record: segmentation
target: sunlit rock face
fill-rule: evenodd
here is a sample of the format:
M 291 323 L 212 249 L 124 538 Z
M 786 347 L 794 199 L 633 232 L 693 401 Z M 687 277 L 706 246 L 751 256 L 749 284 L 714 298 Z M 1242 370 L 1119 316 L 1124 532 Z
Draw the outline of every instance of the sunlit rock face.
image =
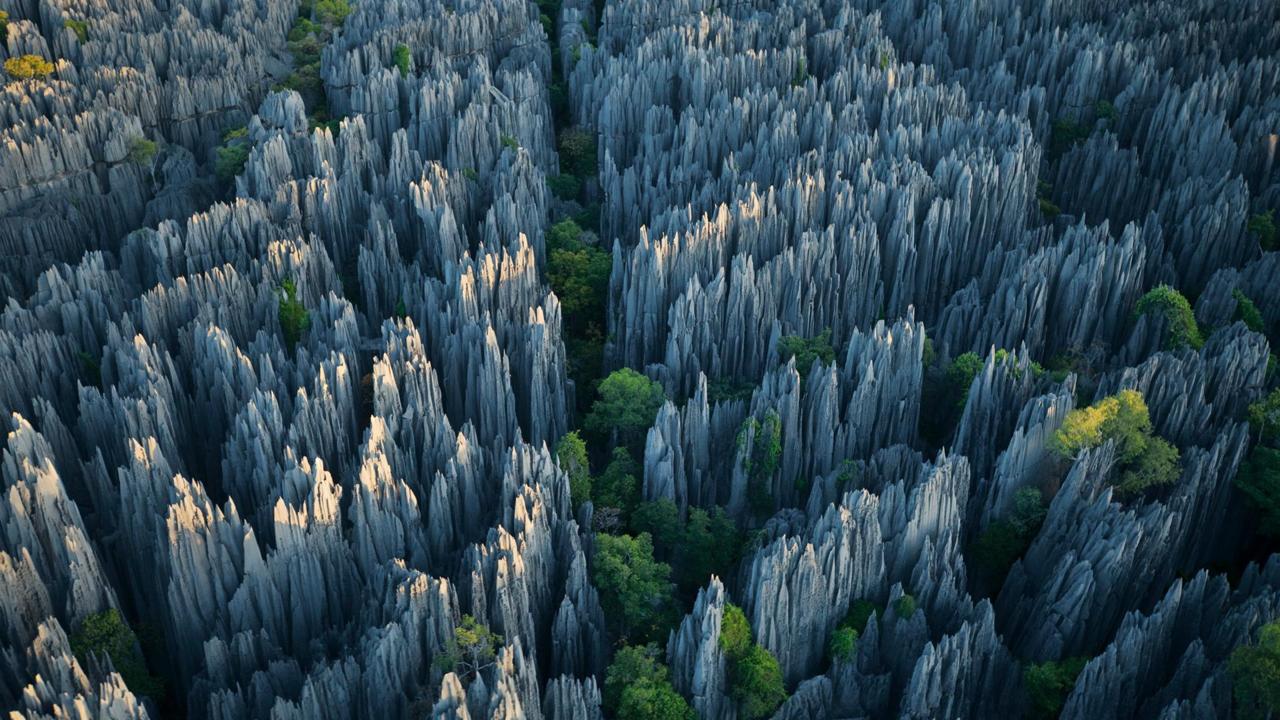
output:
M 1276 348 L 1280 335 L 1280 5 L 1264 0 L 939 0 L 591 0 L 19 0 L 0 4 L 0 436 L 0 705 L 17 718 L 632 720 L 657 716 L 725 720 L 859 718 L 1211 718 L 1247 715 L 1245 652 L 1280 615 L 1280 484 Z M 1064 450 L 1063 439 L 1110 396 L 1138 392 L 1146 421 Z M 766 671 L 753 675 L 723 629 L 740 607 Z M 618 558 L 612 536 L 644 533 L 656 556 Z M 621 649 L 643 645 L 652 676 L 614 662 Z M 1134 441 L 1166 443 L 1173 458 L 1130 452 Z

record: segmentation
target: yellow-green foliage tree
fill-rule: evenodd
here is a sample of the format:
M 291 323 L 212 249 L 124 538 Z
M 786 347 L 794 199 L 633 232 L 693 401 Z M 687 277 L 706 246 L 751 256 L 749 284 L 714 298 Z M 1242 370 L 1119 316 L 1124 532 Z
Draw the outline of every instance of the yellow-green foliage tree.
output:
M 1149 412 L 1142 394 L 1133 390 L 1125 390 L 1085 407 L 1071 411 L 1048 443 L 1049 448 L 1062 458 L 1073 459 L 1086 449 L 1097 447 L 1108 441 L 1116 443 L 1116 461 L 1122 473 L 1120 481 L 1113 485 L 1121 496 L 1133 496 L 1151 487 L 1170 483 L 1176 480 L 1179 473 L 1177 448 L 1153 433 Z
M 51 75 L 56 68 L 52 63 L 37 55 L 29 54 L 20 56 L 8 58 L 4 63 L 5 72 L 12 80 L 21 80 L 44 79 Z

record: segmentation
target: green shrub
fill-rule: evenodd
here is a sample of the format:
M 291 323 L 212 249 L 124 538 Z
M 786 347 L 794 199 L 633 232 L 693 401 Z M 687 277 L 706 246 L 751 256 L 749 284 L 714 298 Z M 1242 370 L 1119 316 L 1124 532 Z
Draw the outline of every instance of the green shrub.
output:
M 1038 203 L 1040 211 L 1046 221 L 1052 221 L 1058 217 L 1061 213 L 1061 209 L 1049 199 L 1045 198 L 1038 198 Z
M 586 446 L 577 430 L 563 435 L 556 445 L 556 456 L 562 470 L 568 475 L 570 486 L 572 508 L 577 509 L 592 496 L 592 483 Z
M 484 669 L 493 664 L 498 650 L 504 644 L 503 636 L 492 632 L 489 628 L 470 615 L 463 615 L 461 624 L 455 627 L 453 636 L 446 640 L 444 649 L 435 659 L 436 666 L 444 672 L 454 672 L 464 681 L 476 676 Z
M 1231 679 L 1232 691 L 1235 702 L 1236 716 L 1242 720 L 1267 720 L 1280 714 L 1280 619 L 1262 626 L 1258 645 L 1247 644 L 1237 647 L 1232 653 L 1228 662 L 1228 673 Z
M 21 80 L 44 79 L 50 76 L 56 68 L 52 63 L 37 55 L 30 54 L 8 58 L 4 63 L 4 68 L 9 77 L 14 80 Z
M 568 174 L 558 174 L 547 178 L 548 187 L 555 196 L 563 200 L 569 201 L 578 198 L 582 191 L 583 183 L 581 179 L 576 176 Z
M 217 147 L 215 165 L 215 175 L 224 182 L 229 182 L 242 172 L 247 162 L 249 151 L 248 145 L 242 142 L 235 142 L 231 144 Z
M 826 328 L 818 335 L 812 338 L 806 338 L 796 335 L 783 336 L 778 342 L 778 351 L 780 360 L 785 363 L 794 357 L 797 371 L 802 380 L 807 377 L 816 359 L 820 360 L 828 366 L 834 364 L 835 352 L 831 342 L 832 333 L 831 328 Z
M 410 72 L 411 56 L 410 50 L 406 44 L 397 44 L 394 49 L 393 54 L 393 62 L 402 76 L 408 76 Z
M 1076 657 L 1057 662 L 1049 662 L 1027 665 L 1023 671 L 1023 682 L 1031 701 L 1033 718 L 1054 718 L 1058 717 L 1066 698 L 1075 684 L 1077 677 L 1088 662 L 1088 658 Z
M 1277 243 L 1278 235 L 1274 220 L 1274 209 L 1251 216 L 1247 223 L 1247 230 L 1257 238 L 1261 247 L 1265 251 L 1272 251 L 1280 247 Z
M 113 665 L 132 692 L 159 700 L 164 696 L 164 682 L 149 673 L 134 633 L 116 609 L 112 608 L 87 616 L 70 639 L 71 649 L 82 663 L 87 661 L 89 654 L 109 656 Z
M 593 502 L 598 507 L 611 507 L 619 510 L 623 520 L 626 521 L 639 504 L 639 484 L 637 478 L 640 474 L 640 468 L 626 448 L 618 447 L 613 450 L 611 460 L 602 474 L 593 480 Z
M 1256 445 L 1234 479 L 1235 486 L 1247 499 L 1249 504 L 1257 513 L 1259 520 L 1259 533 L 1273 537 L 1280 537 L 1280 451 L 1261 445 Z
M 917 610 L 917 602 L 911 594 L 903 594 L 894 604 L 894 609 L 899 618 L 906 620 L 911 618 Z
M 317 22 L 330 27 L 334 27 L 343 23 L 353 10 L 347 0 L 315 0 L 313 7 L 313 16 Z
M 612 267 L 612 255 L 598 248 L 579 243 L 577 249 L 550 249 L 547 258 L 547 279 L 561 304 L 567 324 L 571 330 L 581 331 L 590 323 L 601 324 L 604 320 L 607 304 L 609 280 Z
M 548 251 L 556 249 L 575 249 L 581 246 L 580 237 L 584 231 L 573 219 L 564 219 L 548 227 L 546 246 Z
M 984 589 L 993 593 L 999 589 L 1015 561 L 1025 554 L 1043 522 L 1047 511 L 1043 504 L 1042 494 L 1038 489 L 1029 487 L 1020 489 L 1015 495 L 1014 506 L 1007 516 L 993 522 L 979 534 L 970 547 L 969 555 L 975 578 Z
M 858 638 L 865 629 L 871 617 L 876 611 L 876 606 L 866 599 L 858 599 L 851 604 L 845 616 L 833 632 L 829 644 L 829 650 L 831 657 L 835 660 L 847 661 L 852 659 L 856 651 Z
M 1265 322 L 1256 304 L 1239 289 L 1235 289 L 1232 294 L 1237 304 L 1234 319 L 1241 321 L 1253 332 L 1264 333 Z
M 752 396 L 756 386 L 753 382 L 745 380 L 736 380 L 729 378 L 718 377 L 708 382 L 708 401 L 712 403 L 734 400 L 749 400 Z
M 597 141 L 594 133 L 580 128 L 569 128 L 561 132 L 559 140 L 559 152 L 560 164 L 563 172 L 583 178 L 594 177 L 597 172 Z
M 797 63 L 791 82 L 792 87 L 802 87 L 805 83 L 808 77 L 807 66 L 805 57 L 802 54 Z
M 691 595 L 708 581 L 711 575 L 728 578 L 737 560 L 741 543 L 741 535 L 733 521 L 722 508 L 717 506 L 708 511 L 697 507 L 690 507 L 681 539 L 676 551 L 675 571 L 677 583 L 683 592 Z
M 1247 413 L 1247 418 L 1252 430 L 1257 433 L 1258 441 L 1270 445 L 1280 445 L 1280 388 L 1276 388 L 1264 397 L 1248 406 Z
M 1150 313 L 1163 315 L 1167 322 L 1166 349 L 1172 349 L 1187 346 L 1198 350 L 1203 344 L 1203 340 L 1190 305 L 1186 298 L 1174 288 L 1162 284 L 1151 290 L 1140 299 L 1135 308 L 1135 318 Z
M 285 340 L 291 350 L 296 345 L 310 325 L 309 313 L 297 296 L 296 286 L 291 279 L 285 279 L 281 284 L 278 302 L 278 318 Z
M 518 140 L 514 136 L 507 134 L 502 134 L 500 140 L 502 145 L 514 151 L 518 150 L 520 147 Z
M 1049 162 L 1055 162 L 1073 146 L 1087 139 L 1091 133 L 1091 129 L 1084 125 L 1061 117 L 1052 124 L 1048 158 Z
M 0 10 L 0 41 L 2 41 L 7 34 L 7 30 L 9 22 L 9 13 L 6 11 Z
M 157 152 L 158 147 L 156 143 L 144 137 L 136 137 L 130 143 L 127 158 L 129 161 L 139 165 L 149 165 L 155 156 Z
M 63 23 L 64 27 L 72 30 L 81 44 L 88 42 L 88 23 L 83 20 L 67 19 Z
M 776 411 L 771 410 L 766 413 L 763 422 L 750 417 L 745 421 L 738 435 L 738 443 L 745 443 L 749 433 L 754 433 L 754 440 L 751 451 L 742 461 L 743 469 L 747 476 L 747 500 L 753 512 L 757 515 L 765 515 L 773 512 L 774 500 L 771 492 L 770 481 L 778 466 L 782 450 L 781 439 L 781 421 Z
M 957 408 L 962 410 L 967 403 L 968 394 L 974 379 L 984 366 L 984 360 L 974 352 L 967 352 L 955 357 L 947 370 L 945 378 L 951 394 L 957 397 L 955 403 Z
M 633 514 L 631 524 L 632 529 L 639 533 L 646 533 L 651 536 L 656 550 L 663 558 L 671 558 L 682 542 L 684 529 L 679 510 L 673 501 L 665 498 L 657 501 L 646 501 L 639 504 Z

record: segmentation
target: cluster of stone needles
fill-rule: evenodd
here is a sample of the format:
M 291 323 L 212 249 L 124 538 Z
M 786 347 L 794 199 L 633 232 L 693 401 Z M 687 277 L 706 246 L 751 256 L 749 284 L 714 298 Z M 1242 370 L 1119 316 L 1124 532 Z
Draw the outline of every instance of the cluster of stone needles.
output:
M 0 711 L 15 720 L 461 720 L 1280 719 L 1280 5 L 1274 0 L 0 0 Z

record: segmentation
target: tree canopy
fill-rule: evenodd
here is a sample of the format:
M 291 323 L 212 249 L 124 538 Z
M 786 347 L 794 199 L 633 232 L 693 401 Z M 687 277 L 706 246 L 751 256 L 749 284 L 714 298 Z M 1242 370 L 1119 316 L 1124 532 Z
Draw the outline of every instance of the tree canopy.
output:
M 618 635 L 643 639 L 658 639 L 671 620 L 672 600 L 669 565 L 654 559 L 652 539 L 648 533 L 641 533 L 637 536 L 600 534 L 596 536 L 597 550 L 594 560 L 593 580 L 600 593 L 602 607 L 606 616 L 618 625 Z
M 831 342 L 832 332 L 830 328 L 826 328 L 819 335 L 809 338 L 797 335 L 790 335 L 782 337 L 778 342 L 778 352 L 780 359 L 784 363 L 794 357 L 797 371 L 802 380 L 807 377 L 816 359 L 827 365 L 834 363 L 835 352 Z
M 576 510 L 583 503 L 592 497 L 592 482 L 586 445 L 577 430 L 564 435 L 557 443 L 555 453 L 561 468 L 569 477 L 572 507 Z
M 447 640 L 444 650 L 436 659 L 436 663 L 442 670 L 456 672 L 461 679 L 466 680 L 474 676 L 494 662 L 497 650 L 503 645 L 503 637 L 495 633 L 471 615 L 463 615 L 461 623 L 455 627 L 453 636 Z
M 618 720 L 696 720 L 696 714 L 681 695 L 675 692 L 668 679 L 668 670 L 658 659 L 660 651 L 653 645 L 623 647 L 616 654 L 606 673 L 602 696 L 604 707 L 612 712 Z
M 1262 627 L 1258 644 L 1245 644 L 1234 650 L 1228 663 L 1228 672 L 1231 678 L 1237 716 L 1243 720 L 1266 720 L 1280 715 L 1280 619 Z
M 665 398 L 661 384 L 629 368 L 622 368 L 613 372 L 602 381 L 598 389 L 598 397 L 584 421 L 584 427 L 589 431 L 605 437 L 614 435 L 617 444 L 634 450 L 643 440 Z
M 1025 666 L 1023 673 L 1023 682 L 1031 701 L 1033 717 L 1050 719 L 1058 717 L 1066 698 L 1075 684 L 1077 677 L 1088 662 L 1088 658 L 1074 657 L 1058 662 L 1047 662 Z

